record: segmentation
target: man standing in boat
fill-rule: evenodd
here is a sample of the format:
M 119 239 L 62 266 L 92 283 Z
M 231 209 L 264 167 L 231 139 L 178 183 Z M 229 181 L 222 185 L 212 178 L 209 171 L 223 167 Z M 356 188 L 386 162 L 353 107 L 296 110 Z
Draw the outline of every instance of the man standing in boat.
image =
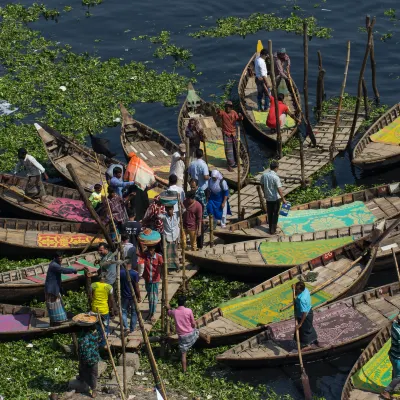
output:
M 271 85 L 268 79 L 268 73 L 266 64 L 266 60 L 268 56 L 268 49 L 262 49 L 259 56 L 255 59 L 255 72 L 256 76 L 255 80 L 257 88 L 258 111 L 267 111 L 270 107 L 270 97 L 269 99 Z M 263 97 L 264 99 L 264 109 L 262 105 Z
M 181 187 L 182 189 L 184 181 L 185 165 L 185 159 L 187 148 L 186 150 L 186 145 L 182 143 L 179 147 L 178 151 L 173 154 L 170 167 L 169 176 L 174 175 L 177 177 L 177 186 Z
M 277 173 L 280 164 L 276 161 L 271 161 L 270 166 L 270 170 L 262 175 L 260 182 L 262 187 L 263 188 L 267 206 L 267 215 L 269 227 L 269 233 L 272 235 L 276 233 L 279 215 L 280 205 L 280 199 L 282 199 L 282 202 L 286 204 L 286 201 L 282 189 L 282 184 L 279 177 Z
M 274 61 L 275 74 L 276 82 L 276 87 L 278 88 L 281 84 L 282 78 L 284 81 L 285 85 L 284 89 L 288 90 L 287 89 L 286 82 L 288 79 L 287 71 L 291 70 L 290 69 L 291 61 L 290 63 L 290 58 L 286 52 L 286 48 L 282 48 L 273 55 Z
M 295 288 L 295 292 L 296 296 L 294 304 L 295 313 L 295 317 L 297 321 L 296 329 L 299 330 L 299 334 L 300 344 L 303 349 L 317 342 L 317 334 L 313 326 L 313 312 L 311 304 L 311 296 L 309 290 L 305 286 L 304 282 L 296 282 Z
M 237 144 L 236 133 L 236 122 L 243 119 L 243 115 L 233 110 L 233 105 L 232 101 L 226 101 L 225 106 L 225 110 L 218 110 L 218 114 L 222 120 L 222 128 L 225 151 L 225 153 L 228 165 L 228 171 L 232 172 L 233 168 L 237 168 L 237 163 L 240 160 L 236 160 L 236 148 Z
M 31 198 L 37 198 L 41 201 L 46 194 L 44 186 L 41 179 L 41 174 L 46 181 L 48 178 L 45 169 L 34 157 L 28 154 L 26 148 L 19 148 L 18 151 L 18 158 L 19 160 L 14 170 L 14 175 L 16 175 L 23 166 L 25 168 L 28 181 L 25 190 L 25 195 Z

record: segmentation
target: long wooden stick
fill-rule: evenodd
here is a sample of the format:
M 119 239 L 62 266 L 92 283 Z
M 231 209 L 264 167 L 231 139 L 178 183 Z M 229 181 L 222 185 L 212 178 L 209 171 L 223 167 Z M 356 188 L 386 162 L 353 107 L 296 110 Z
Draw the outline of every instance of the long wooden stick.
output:
M 209 220 L 210 238 L 210 247 L 212 248 L 214 245 L 214 223 L 213 216 L 210 212 L 209 216 Z
M 188 137 L 186 137 L 185 143 L 186 147 L 185 162 L 185 167 L 184 178 L 183 189 L 186 194 L 188 190 L 187 188 L 188 186 L 188 174 L 189 176 L 188 170 L 190 162 L 190 157 L 189 153 L 190 147 L 190 141 Z
M 105 238 L 107 242 L 111 249 L 114 249 L 114 244 L 108 232 L 100 218 L 94 209 L 91 203 L 87 197 L 85 192 L 75 171 L 71 163 L 66 166 L 81 196 L 81 197 L 93 218 L 97 223 L 102 231 Z
M 337 110 L 336 115 L 335 123 L 332 137 L 332 141 L 330 147 L 330 158 L 331 162 L 333 161 L 335 149 L 335 144 L 337 132 L 340 120 L 340 116 L 342 105 L 343 100 L 344 92 L 346 85 L 348 70 L 350 59 L 350 41 L 348 41 L 347 44 L 347 54 L 345 68 L 344 76 L 342 84 L 340 96 Z
M 237 168 L 237 172 L 238 190 L 237 194 L 238 204 L 238 218 L 240 221 L 241 211 L 241 173 L 240 146 L 240 137 L 241 129 L 240 124 L 238 124 L 237 129 L 237 139 L 236 148 Z
M 305 117 L 308 121 L 309 119 L 309 110 L 308 89 L 308 39 L 308 25 L 306 21 L 304 21 L 303 24 L 303 38 L 304 60 L 304 76 L 303 89 L 305 112 Z
M 261 209 L 264 214 L 268 213 L 267 212 L 267 208 L 263 193 L 260 185 L 257 185 L 256 188 L 258 193 L 260 204 Z
M 179 212 L 180 229 L 181 237 L 181 244 L 182 266 L 182 278 L 184 290 L 185 290 L 186 286 L 186 261 L 185 256 L 186 248 L 186 236 L 183 225 L 183 214 L 181 204 L 181 197 L 179 193 L 177 193 L 178 206 Z
M 132 284 L 131 278 L 129 273 L 127 273 L 127 280 L 130 287 L 139 324 L 142 333 L 143 341 L 144 341 L 153 376 L 155 384 L 157 388 L 161 393 L 163 400 L 167 400 L 167 396 L 166 392 L 165 387 L 160 374 L 153 354 L 151 346 L 144 324 L 143 318 L 140 310 L 135 291 Z
M 100 233 L 101 232 L 97 232 L 93 237 L 91 240 L 85 247 L 80 254 L 83 254 L 87 252 L 89 248 L 93 245 L 94 241 L 99 237 Z
M 362 79 L 362 87 L 364 104 L 365 114 L 365 119 L 369 119 L 369 112 L 368 95 L 367 87 L 366 84 L 364 76 Z
M 394 248 L 390 249 L 392 250 L 392 254 L 396 270 L 396 272 L 398 277 L 399 283 L 400 281 L 400 274 L 399 270 L 398 265 L 396 254 Z
M 372 85 L 375 97 L 375 102 L 378 106 L 380 102 L 380 96 L 379 92 L 377 88 L 376 77 L 376 66 L 374 48 L 374 41 L 373 30 L 371 33 L 371 41 L 370 54 L 370 58 L 372 77 Z
M 279 111 L 278 96 L 275 77 L 274 65 L 274 61 L 272 49 L 272 41 L 270 40 L 269 39 L 268 44 L 269 55 L 271 62 L 271 66 L 270 73 L 272 85 L 272 89 L 274 100 L 275 106 L 276 126 L 277 138 L 278 150 L 278 154 L 279 158 L 282 158 L 282 141 L 279 116 Z
M 206 137 L 204 136 L 203 146 L 204 148 L 204 155 L 205 161 L 208 167 L 208 158 L 206 144 Z
M 3 187 L 8 190 L 17 194 L 27 200 L 31 201 L 36 204 L 50 211 L 60 217 L 64 220 L 66 220 L 65 216 L 62 215 L 46 206 L 40 202 L 36 200 L 31 198 L 23 193 L 21 193 L 17 190 L 14 189 L 9 186 L 2 183 L 0 183 L 0 186 Z
M 111 351 L 107 336 L 106 335 L 101 316 L 99 312 L 97 312 L 99 321 L 101 327 L 102 333 L 106 341 L 109 358 L 113 368 L 114 373 L 116 377 L 117 382 L 122 399 L 125 400 L 126 398 L 119 378 Z
M 170 333 L 166 306 L 169 304 L 168 287 L 168 261 L 169 263 L 167 252 L 167 244 L 165 234 L 163 234 L 162 237 L 163 249 L 164 269 L 162 279 L 162 285 L 163 283 L 162 292 L 162 308 L 161 319 L 162 317 L 161 323 L 162 327 L 161 329 L 164 335 L 168 337 Z M 162 355 L 165 355 L 166 340 L 165 339 L 162 343 L 161 349 Z

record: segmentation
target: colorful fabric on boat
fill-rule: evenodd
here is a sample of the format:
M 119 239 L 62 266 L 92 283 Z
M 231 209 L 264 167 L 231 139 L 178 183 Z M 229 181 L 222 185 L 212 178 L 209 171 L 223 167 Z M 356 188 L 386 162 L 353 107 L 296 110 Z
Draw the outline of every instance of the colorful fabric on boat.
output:
M 90 212 L 86 207 L 83 201 L 79 200 L 75 200 L 67 198 L 55 198 L 50 204 L 46 204 L 47 209 L 42 209 L 44 214 L 57 217 L 61 216 L 68 220 L 82 222 L 95 222 L 92 218 Z M 51 212 L 54 211 L 55 213 Z
M 254 110 L 252 111 L 254 119 L 259 128 L 263 129 L 263 130 L 267 128 L 266 126 L 266 122 L 268 117 L 268 111 L 264 112 L 265 111 L 256 111 Z M 296 126 L 296 122 L 288 115 L 286 117 L 286 121 L 283 127 L 285 129 L 290 129 Z
M 223 140 L 218 140 L 214 139 L 212 140 L 206 140 L 206 148 L 208 164 L 211 166 L 218 168 L 221 167 L 226 168 L 226 160 L 225 149 Z M 205 143 L 201 142 L 201 147 L 204 151 L 204 144 Z
M 232 167 L 234 165 L 237 163 L 236 156 L 237 149 L 236 151 L 237 142 L 236 138 L 237 137 L 224 135 L 223 137 L 224 141 L 225 154 L 228 165 Z
M 5 315 L 0 315 L 0 332 L 13 332 L 26 331 L 28 330 L 31 317 L 31 314 L 9 314 Z
M 49 293 L 45 293 L 45 301 L 49 316 L 51 322 L 63 322 L 68 320 L 66 312 L 60 295 L 58 296 L 53 296 L 55 295 Z
M 283 311 L 279 311 L 284 307 L 293 303 L 293 296 L 292 285 L 299 281 L 295 278 L 273 288 L 252 296 L 243 297 L 229 301 L 220 305 L 224 317 L 246 328 L 253 328 L 260 324 L 267 324 L 287 319 L 292 317 L 294 312 L 293 306 Z M 332 295 L 321 290 L 311 295 L 312 305 L 314 307 L 318 306 L 332 298 Z M 311 292 L 312 286 L 306 283 L 306 286 Z
M 338 238 L 312 241 L 296 242 L 262 242 L 259 247 L 259 251 L 264 261 L 268 265 L 295 265 L 304 263 L 317 257 L 348 244 L 352 243 L 354 240 L 353 236 L 346 236 Z
M 152 186 L 155 182 L 155 177 L 154 172 L 147 164 L 147 163 L 140 158 L 133 152 L 128 154 L 129 160 L 124 176 L 125 181 L 135 182 L 136 186 L 143 190 L 147 187 Z
M 391 346 L 391 339 L 389 339 L 381 349 L 360 369 L 351 377 L 354 388 L 369 392 L 381 393 L 385 387 L 389 385 L 392 379 L 392 365 L 390 361 L 388 353 Z
M 177 270 L 179 267 L 179 259 L 178 248 L 177 244 L 168 242 L 166 243 L 167 251 L 167 255 L 168 269 L 172 269 Z
M 93 236 L 82 234 L 50 234 L 43 234 L 39 233 L 37 237 L 37 243 L 38 247 L 53 248 L 66 248 L 81 247 L 88 244 L 93 240 Z M 95 238 L 91 245 L 95 245 L 105 240 L 101 238 Z
M 388 125 L 381 129 L 377 132 L 370 136 L 370 138 L 373 142 L 377 142 L 396 145 L 400 145 L 400 116 Z
M 371 224 L 375 222 L 376 218 L 364 203 L 360 201 L 336 207 L 332 207 L 325 209 L 299 210 L 294 210 L 286 217 L 279 218 L 279 226 L 285 235 L 292 235 L 298 233 L 314 232 L 328 229 L 334 229 L 359 225 Z

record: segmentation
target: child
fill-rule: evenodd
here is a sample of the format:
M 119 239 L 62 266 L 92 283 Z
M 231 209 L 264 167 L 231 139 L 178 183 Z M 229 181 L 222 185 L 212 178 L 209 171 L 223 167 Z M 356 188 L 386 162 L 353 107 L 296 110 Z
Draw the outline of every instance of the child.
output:
M 94 192 L 90 195 L 89 200 L 91 203 L 94 209 L 97 210 L 97 209 L 101 203 L 102 199 L 102 195 L 101 193 L 102 189 L 102 185 L 100 184 L 95 184 L 94 187 Z

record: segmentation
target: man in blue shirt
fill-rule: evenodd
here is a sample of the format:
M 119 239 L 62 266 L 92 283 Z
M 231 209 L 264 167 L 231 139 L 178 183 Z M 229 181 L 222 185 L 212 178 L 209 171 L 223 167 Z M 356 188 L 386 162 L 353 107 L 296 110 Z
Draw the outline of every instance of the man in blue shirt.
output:
M 124 182 L 122 178 L 122 169 L 118 167 L 115 167 L 113 171 L 113 178 L 110 180 L 109 187 L 115 190 L 115 191 L 122 199 L 123 195 L 123 189 L 128 186 L 130 186 L 134 184 L 134 182 Z
M 263 188 L 267 206 L 267 215 L 269 227 L 270 234 L 272 235 L 276 233 L 279 215 L 280 205 L 280 198 L 286 205 L 286 201 L 282 189 L 282 184 L 279 177 L 277 173 L 280 164 L 276 161 L 272 161 L 270 164 L 270 170 L 262 175 L 260 181 L 262 188 Z
M 317 334 L 313 326 L 313 312 L 311 302 L 311 296 L 309 290 L 305 286 L 304 282 L 301 281 L 296 283 L 295 288 L 295 292 L 296 296 L 294 304 L 295 313 L 295 317 L 297 320 L 297 325 L 296 329 L 299 330 L 299 337 L 301 346 L 305 348 L 317 342 Z M 296 341 L 296 334 L 295 339 Z
M 188 172 L 192 179 L 196 179 L 198 181 L 198 185 L 204 192 L 208 186 L 208 181 L 210 177 L 209 174 L 209 170 L 207 165 L 203 159 L 202 160 L 203 154 L 203 150 L 199 148 L 195 151 L 196 160 L 192 161 L 188 169 Z
M 136 326 L 137 320 L 137 316 L 134 303 L 131 289 L 128 280 L 127 273 L 129 273 L 138 303 L 142 302 L 141 301 L 141 296 L 138 281 L 139 283 L 139 276 L 137 272 L 133 270 L 130 262 L 126 260 L 125 268 L 121 268 L 120 273 L 121 283 L 121 303 L 123 324 L 125 329 L 128 330 L 128 312 L 130 309 L 130 316 L 131 318 L 129 331 L 130 333 L 134 332 Z

